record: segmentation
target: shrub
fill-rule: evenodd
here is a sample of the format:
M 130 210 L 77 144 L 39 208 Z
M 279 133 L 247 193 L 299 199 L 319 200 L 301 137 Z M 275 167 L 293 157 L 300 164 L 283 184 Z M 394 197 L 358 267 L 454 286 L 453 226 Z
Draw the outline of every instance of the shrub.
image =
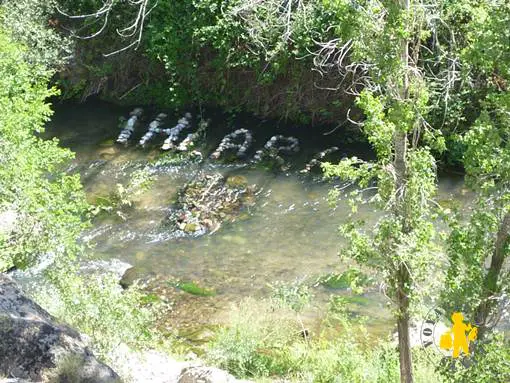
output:
M 300 339 L 300 328 L 294 321 L 287 319 L 288 315 L 284 315 L 285 311 L 276 309 L 267 302 L 259 302 L 253 299 L 246 299 L 231 311 L 230 326 L 220 330 L 216 338 L 211 344 L 206 357 L 212 362 L 238 376 L 266 376 L 285 369 L 282 350 L 286 349 L 290 343 Z
M 54 276 L 58 278 L 57 284 L 49 284 L 35 293 L 35 299 L 53 315 L 64 321 L 71 326 L 91 337 L 92 342 L 91 346 L 95 353 L 101 358 L 109 361 L 109 355 L 122 343 L 134 348 L 157 347 L 161 340 L 154 328 L 154 323 L 157 316 L 157 310 L 158 302 L 147 303 L 146 295 L 134 285 L 125 291 L 121 288 L 116 277 L 111 274 L 100 275 L 96 274 L 84 276 L 66 271 Z

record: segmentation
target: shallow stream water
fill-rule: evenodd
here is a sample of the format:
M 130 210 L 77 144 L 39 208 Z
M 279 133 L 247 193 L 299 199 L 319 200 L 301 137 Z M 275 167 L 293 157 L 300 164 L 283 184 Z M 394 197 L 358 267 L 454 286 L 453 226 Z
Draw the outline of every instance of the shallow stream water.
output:
M 309 127 L 295 128 L 272 122 L 240 118 L 230 121 L 218 114 L 211 113 L 212 120 L 204 154 L 208 154 L 221 141 L 221 135 L 240 127 L 253 130 L 255 139 L 254 149 L 260 149 L 271 135 L 279 133 L 298 136 L 303 150 L 294 158 L 290 159 L 292 166 L 288 171 L 277 173 L 248 167 L 243 165 L 221 165 L 207 160 L 201 164 L 151 166 L 147 162 L 163 155 L 156 148 L 141 149 L 132 144 L 126 148 L 110 144 L 119 134 L 118 120 L 120 116 L 127 116 L 130 110 L 103 103 L 93 102 L 79 105 L 57 105 L 54 118 L 47 128 L 47 135 L 59 138 L 62 145 L 71 149 L 77 154 L 71 169 L 80 173 L 88 198 L 91 202 L 116 190 L 118 184 L 126 184 L 135 170 L 148 167 L 155 180 L 148 190 L 136 198 L 134 206 L 121 218 L 115 215 L 95 220 L 93 227 L 83 236 L 94 244 L 93 255 L 101 259 L 119 259 L 150 273 L 192 281 L 218 292 L 215 297 L 190 297 L 186 305 L 175 309 L 180 314 L 202 324 L 217 323 L 223 320 L 230 305 L 248 296 L 265 297 L 269 292 L 268 284 L 277 281 L 291 282 L 297 279 L 306 279 L 310 282 L 326 274 L 345 270 L 350 265 L 341 263 L 337 253 L 343 244 L 338 231 L 338 226 L 347 220 L 350 209 L 343 201 L 334 210 L 328 205 L 327 196 L 333 184 L 320 181 L 318 177 L 304 177 L 298 172 L 312 155 L 332 145 L 338 146 L 340 155 L 370 156 L 370 152 L 362 145 L 351 142 L 342 130 L 325 136 L 321 129 Z M 236 174 L 243 175 L 260 190 L 254 206 L 242 212 L 235 221 L 224 225 L 215 234 L 196 237 L 180 237 L 169 231 L 164 223 L 169 214 L 178 189 L 195 176 L 200 169 L 213 173 Z M 386 336 L 392 328 L 391 321 L 384 296 L 373 288 L 353 303 L 351 309 L 354 314 L 370 317 L 369 329 L 374 335 Z M 440 199 L 466 200 L 461 177 L 447 176 L 440 179 Z M 315 309 L 306 314 L 310 321 L 320 316 L 330 295 L 350 293 L 318 286 L 313 288 Z M 360 216 L 369 222 L 374 219 L 376 213 L 366 209 L 360 209 Z M 132 141 L 136 143 L 150 120 L 145 120 Z M 166 126 L 173 126 L 180 116 L 171 113 Z

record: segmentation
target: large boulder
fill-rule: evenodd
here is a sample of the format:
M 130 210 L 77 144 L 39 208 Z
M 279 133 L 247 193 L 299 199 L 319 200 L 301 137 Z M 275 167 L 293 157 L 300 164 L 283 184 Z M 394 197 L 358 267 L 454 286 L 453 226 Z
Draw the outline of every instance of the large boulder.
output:
M 217 368 L 204 366 L 193 353 L 187 357 L 188 361 L 178 361 L 167 355 L 159 351 L 153 350 L 142 350 L 134 351 L 124 344 L 120 344 L 111 355 L 113 364 L 125 380 L 125 382 L 142 383 L 252 383 L 244 380 L 238 380 L 227 372 Z
M 33 381 L 109 383 L 119 381 L 118 375 L 109 367 L 98 361 L 89 350 L 78 332 L 65 325 L 61 324 L 38 305 L 23 295 L 21 291 L 12 279 L 0 273 L 0 376 Z

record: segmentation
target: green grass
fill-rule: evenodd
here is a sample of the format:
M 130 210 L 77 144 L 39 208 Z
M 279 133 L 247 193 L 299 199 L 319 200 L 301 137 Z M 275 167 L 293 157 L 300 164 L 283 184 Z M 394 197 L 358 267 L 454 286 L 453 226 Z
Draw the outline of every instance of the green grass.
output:
M 395 344 L 385 341 L 376 343 L 370 338 L 362 326 L 349 320 L 345 309 L 328 313 L 328 319 L 324 321 L 324 326 L 329 326 L 337 331 L 337 336 L 332 339 L 327 339 L 319 334 L 313 334 L 306 340 L 300 334 L 300 325 L 294 312 L 273 306 L 272 301 L 258 301 L 248 298 L 232 311 L 229 326 L 219 330 L 216 337 L 205 354 L 206 359 L 240 378 L 248 378 L 259 381 L 279 379 L 291 382 L 315 382 L 319 383 L 358 382 L 399 383 L 398 351 Z M 443 382 L 442 377 L 435 371 L 440 359 L 424 357 L 422 350 L 413 350 L 415 382 Z

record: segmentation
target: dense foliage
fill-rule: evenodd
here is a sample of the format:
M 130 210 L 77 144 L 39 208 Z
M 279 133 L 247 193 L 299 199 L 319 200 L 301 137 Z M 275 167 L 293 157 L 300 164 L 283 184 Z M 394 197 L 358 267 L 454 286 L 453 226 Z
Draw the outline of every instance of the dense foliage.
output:
M 510 79 L 510 47 L 508 43 L 510 15 L 510 8 L 507 3 L 494 2 L 478 5 L 469 24 L 471 32 L 466 35 L 468 43 L 462 54 L 471 79 L 482 82 L 483 95 L 479 96 L 480 108 L 479 115 L 466 132 L 459 135 L 458 139 L 465 148 L 463 162 L 466 173 L 466 183 L 477 193 L 473 211 L 467 218 L 461 212 L 449 220 L 451 228 L 448 244 L 450 259 L 450 268 L 448 274 L 447 299 L 458 302 L 464 300 L 462 309 L 473 314 L 482 329 L 488 330 L 493 327 L 504 312 L 504 303 L 507 298 L 510 287 L 508 273 L 510 222 L 509 188 L 510 174 L 509 162 L 508 129 L 510 125 L 510 95 L 507 84 Z
M 0 209 L 4 214 L 9 213 L 14 217 L 13 227 L 0 237 L 0 270 L 4 271 L 12 267 L 25 268 L 34 264 L 40 256 L 51 252 L 55 258 L 74 257 L 78 249 L 76 238 L 86 224 L 85 215 L 87 207 L 78 175 L 70 175 L 66 173 L 65 164 L 74 156 L 70 151 L 59 147 L 57 140 L 44 140 L 38 137 L 51 114 L 47 98 L 56 94 L 56 90 L 47 88 L 49 73 L 42 66 L 29 64 L 25 60 L 25 50 L 12 43 L 5 33 L 1 33 L 0 38 L 2 54 L 0 58 L 1 87 L 0 96 L 0 143 L 1 147 L 0 188 Z
M 99 84 L 101 78 L 109 78 L 109 82 L 97 88 L 109 97 L 122 97 L 122 102 L 144 101 L 172 107 L 201 103 L 218 105 L 232 112 L 247 110 L 263 116 L 274 116 L 303 122 L 332 121 L 334 116 L 339 120 L 345 111 L 350 96 L 339 97 L 326 89 L 338 86 L 336 75 L 322 76 L 313 70 L 313 52 L 317 50 L 315 40 L 328 39 L 328 26 L 334 22 L 334 15 L 324 7 L 322 0 L 308 0 L 283 4 L 275 0 L 259 2 L 204 0 L 194 0 L 181 2 L 159 2 L 147 18 L 139 51 L 143 52 L 143 57 L 128 51 L 104 61 L 101 54 L 111 52 L 112 47 L 121 47 L 128 42 L 116 36 L 116 28 L 131 17 L 134 10 L 120 2 L 114 2 L 114 17 L 100 38 L 81 42 L 76 67 L 90 83 Z M 101 9 L 102 1 L 70 1 L 60 0 L 62 7 L 72 14 L 86 14 Z M 68 95 L 87 94 L 90 89 L 83 82 L 64 72 L 61 81 Z M 101 24 L 90 21 L 78 26 L 61 15 L 62 24 L 72 27 L 84 35 L 96 32 Z
M 27 48 L 24 52 L 24 56 L 27 61 L 32 64 L 37 64 L 33 67 L 43 71 L 47 68 L 58 69 L 63 69 L 64 64 L 68 62 L 71 57 L 73 47 L 71 38 L 56 32 L 58 25 L 58 20 L 54 18 L 55 13 L 56 0 L 43 1 L 23 0 L 14 1 L 8 0 L 2 0 L 0 4 L 2 4 L 2 11 L 0 14 L 0 19 L 3 25 L 8 26 L 10 35 L 18 42 L 22 44 Z

